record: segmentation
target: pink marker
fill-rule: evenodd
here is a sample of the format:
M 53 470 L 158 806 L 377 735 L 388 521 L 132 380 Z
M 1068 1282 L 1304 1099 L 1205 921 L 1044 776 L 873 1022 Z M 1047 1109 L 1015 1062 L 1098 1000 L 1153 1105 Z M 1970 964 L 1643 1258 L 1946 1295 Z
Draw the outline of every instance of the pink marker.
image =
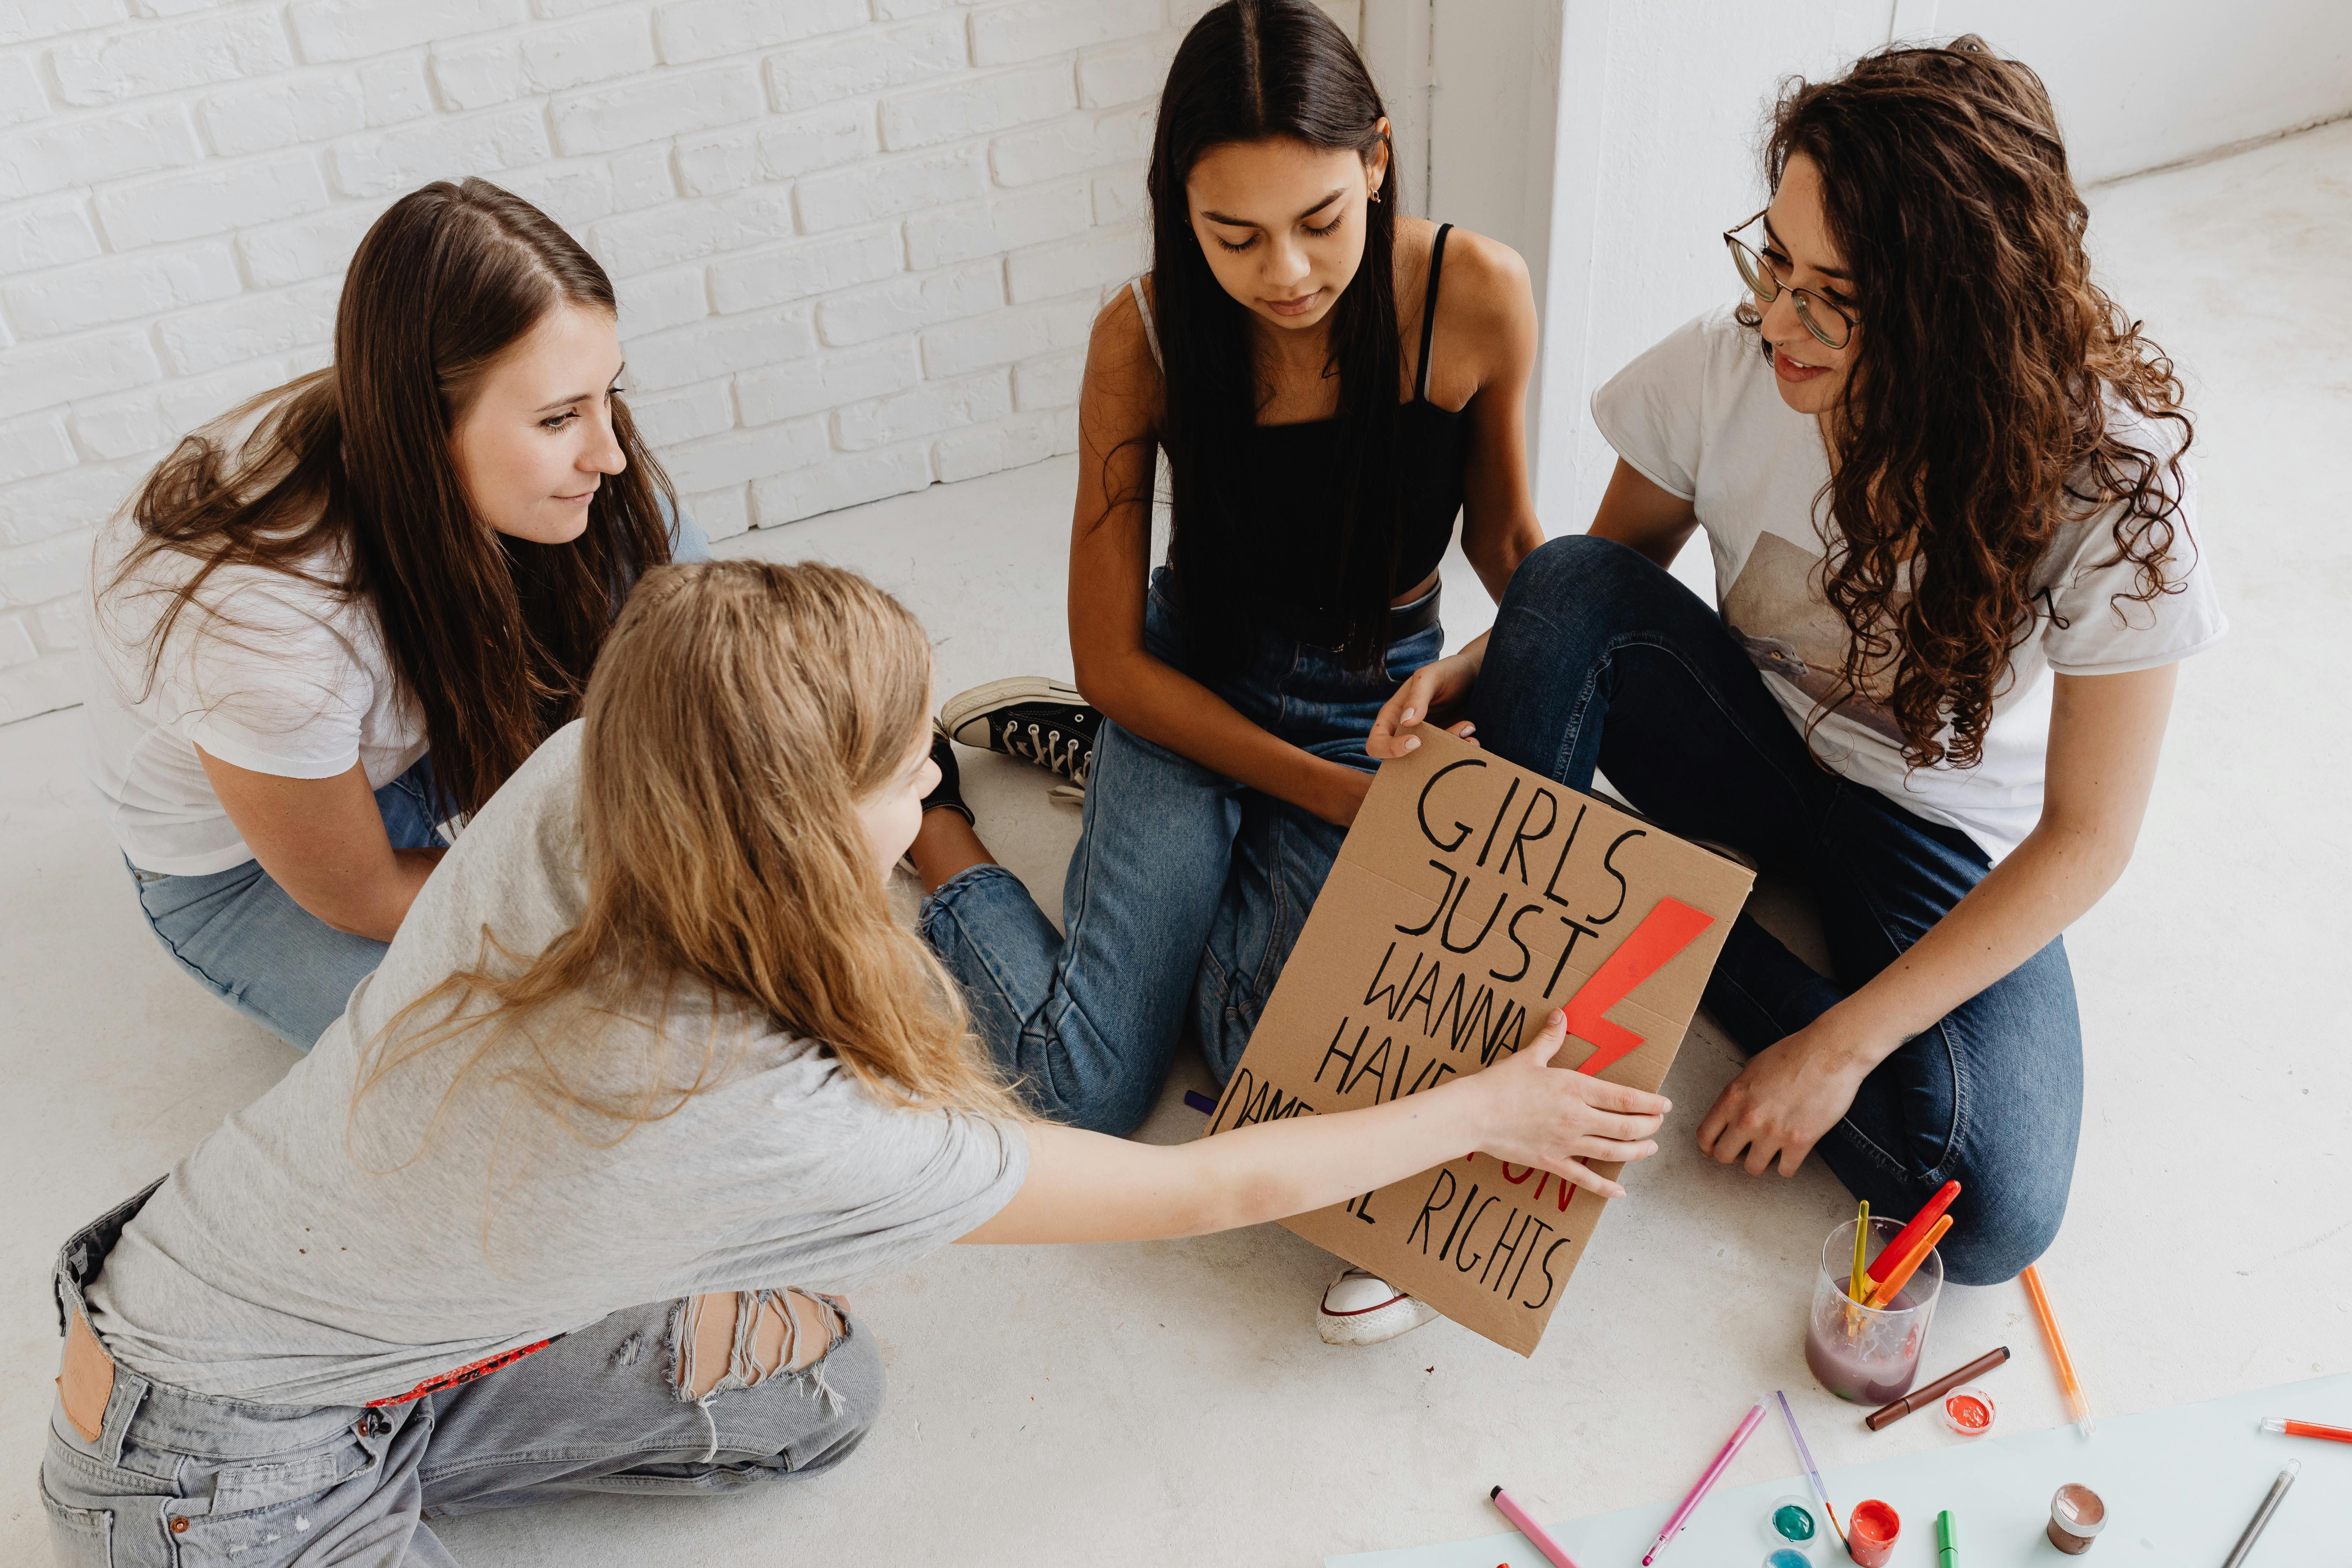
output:
M 1514 1527 L 1533 1544 L 1557 1568 L 1578 1568 L 1567 1552 L 1498 1485 L 1490 1491 L 1490 1499 Z
M 1675 1512 L 1641 1562 L 1647 1568 L 1683 1527 L 1766 1414 L 1766 1403 L 1759 1400 Z

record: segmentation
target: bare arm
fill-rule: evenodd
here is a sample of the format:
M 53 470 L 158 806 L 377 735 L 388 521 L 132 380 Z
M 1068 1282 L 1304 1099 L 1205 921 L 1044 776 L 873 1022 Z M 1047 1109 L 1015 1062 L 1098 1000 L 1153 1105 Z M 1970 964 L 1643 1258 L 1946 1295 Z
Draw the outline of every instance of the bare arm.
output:
M 295 779 L 239 768 L 198 749 L 198 756 L 222 805 L 262 867 L 302 908 L 335 930 L 389 942 L 443 850 L 393 848 L 362 764 L 329 779 Z
M 1450 234 L 1436 332 L 1451 339 L 1465 334 L 1480 353 L 1453 360 L 1476 377 L 1466 405 L 1468 445 L 1464 473 L 1462 548 L 1493 600 L 1498 604 L 1520 561 L 1545 541 L 1529 487 L 1526 443 L 1527 393 L 1538 350 L 1538 326 L 1526 265 L 1514 249 L 1484 237 L 1458 229 Z M 1459 392 L 1447 377 L 1432 376 L 1430 396 L 1442 404 Z
M 1588 532 L 1631 547 L 1664 569 L 1669 567 L 1699 525 L 1693 503 L 1661 488 L 1620 458 Z
M 1624 1190 L 1581 1163 L 1633 1161 L 1655 1152 L 1653 1137 L 1670 1104 L 1658 1096 L 1549 1065 L 1564 1039 L 1564 1018 L 1556 1011 L 1535 1042 L 1474 1076 L 1371 1109 L 1263 1123 L 1181 1145 L 1154 1146 L 1049 1124 L 1029 1128 L 1031 1163 L 1024 1184 L 1004 1209 L 961 1239 L 977 1244 L 1136 1240 L 1204 1234 L 1276 1219 L 1338 1203 L 1477 1150 L 1514 1163 L 1538 1165 L 1604 1197 L 1622 1197 Z
M 2033 832 L 1901 957 L 1807 1028 L 1757 1055 L 1700 1123 L 1700 1147 L 1726 1163 L 1746 1152 L 1746 1169 L 1762 1174 L 1777 1153 L 1783 1174 L 1792 1173 L 1816 1142 L 1845 1112 L 1863 1077 L 1911 1037 L 2015 969 L 2095 905 L 2129 862 L 2149 796 L 2176 681 L 2177 665 L 2123 674 L 2055 678 L 2043 812 Z
M 1424 720 L 1452 724 L 1467 704 L 1482 665 L 1489 634 L 1483 634 L 1456 653 L 1423 667 L 1388 700 L 1376 719 L 1366 749 L 1376 760 L 1403 756 L 1419 746 L 1419 740 L 1409 731 Z M 1629 546 L 1664 568 L 1669 566 L 1698 525 L 1692 503 L 1656 486 L 1621 458 L 1617 463 L 1589 533 Z M 1489 582 L 1499 604 L 1503 585 Z M 1539 529 L 1533 545 L 1541 543 Z

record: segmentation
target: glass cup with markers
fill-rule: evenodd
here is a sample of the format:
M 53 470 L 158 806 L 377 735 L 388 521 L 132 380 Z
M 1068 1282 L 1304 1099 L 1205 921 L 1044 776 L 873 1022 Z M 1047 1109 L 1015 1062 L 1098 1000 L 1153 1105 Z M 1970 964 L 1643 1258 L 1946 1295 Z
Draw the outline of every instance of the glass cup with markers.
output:
M 1849 1292 L 1855 1254 L 1856 1221 L 1847 1220 L 1828 1236 L 1812 1286 L 1805 1343 L 1807 1364 L 1824 1388 L 1846 1401 L 1875 1405 L 1901 1397 L 1913 1386 L 1943 1281 L 1941 1258 L 1931 1250 L 1891 1300 L 1873 1308 L 1858 1304 Z M 1892 1219 L 1871 1216 L 1865 1239 L 1864 1264 L 1873 1261 L 1903 1227 Z

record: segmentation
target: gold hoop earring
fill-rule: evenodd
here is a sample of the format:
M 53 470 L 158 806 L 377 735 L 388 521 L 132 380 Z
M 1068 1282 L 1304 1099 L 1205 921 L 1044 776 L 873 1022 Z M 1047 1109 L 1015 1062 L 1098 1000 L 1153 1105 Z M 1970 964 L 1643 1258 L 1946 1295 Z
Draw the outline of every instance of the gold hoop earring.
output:
M 1373 203 L 1380 203 L 1382 199 L 1381 195 L 1378 189 L 1374 189 L 1369 193 L 1369 200 Z

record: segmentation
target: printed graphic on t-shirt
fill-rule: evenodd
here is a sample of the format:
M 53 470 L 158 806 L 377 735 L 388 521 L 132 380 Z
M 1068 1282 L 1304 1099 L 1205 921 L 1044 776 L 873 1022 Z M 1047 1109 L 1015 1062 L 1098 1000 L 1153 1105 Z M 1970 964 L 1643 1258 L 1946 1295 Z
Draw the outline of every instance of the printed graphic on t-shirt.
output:
M 1904 736 L 1884 700 L 1891 689 L 1892 661 L 1865 674 L 1861 689 L 1847 696 L 1842 673 L 1851 634 L 1826 599 L 1822 584 L 1822 558 L 1778 534 L 1761 531 L 1721 608 L 1724 619 L 1759 669 L 1787 680 L 1820 706 L 1846 696 L 1838 712 L 1900 746 Z

